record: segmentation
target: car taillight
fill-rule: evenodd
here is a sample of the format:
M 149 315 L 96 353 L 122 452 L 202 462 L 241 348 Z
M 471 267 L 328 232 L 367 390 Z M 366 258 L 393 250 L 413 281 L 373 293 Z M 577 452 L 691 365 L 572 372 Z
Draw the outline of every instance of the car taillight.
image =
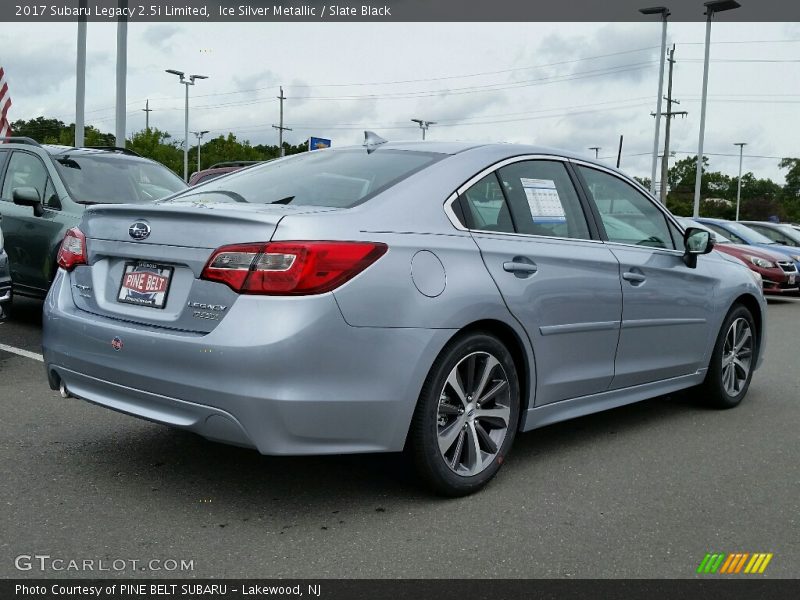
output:
M 379 259 L 388 250 L 386 244 L 369 242 L 288 241 L 224 246 L 214 252 L 204 268 L 200 278 L 224 283 L 236 291 L 245 294 L 276 295 L 308 295 L 328 292 L 342 285 Z
M 57 262 L 59 266 L 69 271 L 79 264 L 87 264 L 86 238 L 81 230 L 76 227 L 68 230 L 63 240 L 57 256 Z

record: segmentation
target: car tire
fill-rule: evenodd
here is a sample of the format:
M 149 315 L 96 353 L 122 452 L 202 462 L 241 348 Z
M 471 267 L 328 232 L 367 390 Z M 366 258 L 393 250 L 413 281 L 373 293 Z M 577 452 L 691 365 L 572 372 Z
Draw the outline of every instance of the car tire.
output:
M 725 319 L 718 335 L 707 374 L 703 384 L 696 389 L 700 400 L 712 407 L 722 409 L 734 408 L 740 404 L 748 390 L 756 363 L 758 347 L 758 334 L 752 314 L 749 309 L 740 304 L 736 304 L 731 309 Z
M 520 411 L 520 392 L 517 372 L 511 354 L 501 341 L 488 333 L 478 331 L 464 334 L 452 340 L 435 361 L 424 383 L 410 428 L 408 450 L 421 478 L 437 493 L 453 497 L 468 495 L 480 489 L 494 477 L 502 465 L 514 440 Z

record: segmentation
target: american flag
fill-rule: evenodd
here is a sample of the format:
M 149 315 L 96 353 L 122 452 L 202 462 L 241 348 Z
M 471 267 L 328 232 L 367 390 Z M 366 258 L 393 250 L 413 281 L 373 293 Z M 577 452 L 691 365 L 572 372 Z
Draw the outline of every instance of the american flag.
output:
M 12 103 L 8 90 L 8 84 L 5 78 L 4 68 L 0 67 L 0 139 L 11 136 L 11 128 L 7 116 Z

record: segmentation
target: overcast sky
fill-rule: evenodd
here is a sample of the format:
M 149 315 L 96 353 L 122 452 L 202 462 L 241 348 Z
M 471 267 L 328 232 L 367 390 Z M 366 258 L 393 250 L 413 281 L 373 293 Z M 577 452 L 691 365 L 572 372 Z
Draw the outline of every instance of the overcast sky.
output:
M 277 143 L 278 85 L 284 85 L 287 140 L 297 144 L 312 135 L 332 138 L 335 146 L 361 142 L 365 128 L 392 140 L 420 138 L 420 132 L 409 119 L 415 117 L 440 122 L 429 129 L 428 139 L 524 142 L 564 148 L 593 156 L 590 146 L 601 146 L 600 156 L 615 161 L 619 135 L 624 134 L 622 168 L 635 175 L 649 176 L 658 75 L 660 24 L 537 24 L 342 24 L 322 23 L 264 24 L 164 24 L 130 23 L 128 37 L 127 133 L 145 128 L 144 100 L 150 98 L 151 126 L 169 131 L 177 140 L 183 140 L 183 88 L 164 69 L 171 68 L 210 76 L 191 89 L 190 130 L 206 129 L 217 135 L 230 131 L 254 143 Z M 735 142 L 748 142 L 745 154 L 769 157 L 800 156 L 800 24 L 727 23 L 722 20 L 713 24 L 705 152 L 736 155 Z M 74 123 L 76 24 L 7 24 L 0 31 L 0 64 L 5 68 L 13 101 L 10 120 L 46 115 Z M 677 44 L 673 95 L 690 115 L 673 120 L 672 150 L 696 153 L 699 127 L 704 23 L 670 23 L 669 41 Z M 87 123 L 114 132 L 116 24 L 89 23 L 86 97 Z M 745 170 L 783 182 L 777 158 L 745 158 Z M 711 167 L 736 175 L 739 158 L 711 155 Z

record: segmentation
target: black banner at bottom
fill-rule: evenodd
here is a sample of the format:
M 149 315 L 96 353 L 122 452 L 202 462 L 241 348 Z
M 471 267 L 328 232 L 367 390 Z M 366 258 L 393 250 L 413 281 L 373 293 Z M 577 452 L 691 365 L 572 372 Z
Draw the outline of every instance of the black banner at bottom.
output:
M 165 599 L 199 600 L 203 599 L 250 600 L 267 598 L 323 600 L 421 600 L 425 599 L 446 600 L 526 600 L 573 599 L 694 600 L 700 598 L 724 598 L 728 600 L 778 599 L 800 598 L 800 580 L 781 580 L 730 578 L 654 580 L 639 579 L 619 580 L 486 580 L 338 580 L 331 579 L 311 580 L 169 580 L 77 579 L 69 580 L 37 579 L 0 581 L 0 599 L 40 598 L 70 600 L 91 598 L 104 600 Z

